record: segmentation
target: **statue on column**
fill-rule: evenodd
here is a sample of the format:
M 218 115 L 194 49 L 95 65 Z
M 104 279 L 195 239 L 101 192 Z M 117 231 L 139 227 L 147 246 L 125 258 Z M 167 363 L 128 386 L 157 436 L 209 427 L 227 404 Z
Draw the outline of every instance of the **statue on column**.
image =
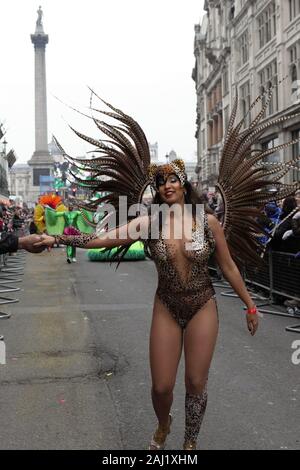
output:
M 36 22 L 37 27 L 38 26 L 42 26 L 42 22 L 43 12 L 41 6 L 39 6 L 39 8 L 37 12 L 38 14 L 38 18 Z

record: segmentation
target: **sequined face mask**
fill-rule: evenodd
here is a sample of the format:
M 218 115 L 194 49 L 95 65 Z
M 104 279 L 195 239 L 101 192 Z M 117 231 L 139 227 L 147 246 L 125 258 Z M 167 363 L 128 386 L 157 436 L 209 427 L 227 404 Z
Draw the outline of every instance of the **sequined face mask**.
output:
M 161 188 L 159 187 L 166 184 L 167 180 L 174 184 L 174 183 L 179 182 L 180 184 L 180 181 L 178 177 L 175 173 L 168 174 L 164 174 L 158 173 L 155 180 L 156 186 L 157 189 Z
M 148 174 L 150 179 L 150 183 L 157 192 L 159 187 L 166 182 L 167 178 L 171 175 L 175 175 L 180 181 L 182 188 L 187 180 L 187 176 L 185 172 L 185 168 L 184 161 L 180 159 L 176 159 L 169 164 L 161 165 L 151 164 L 148 170 Z

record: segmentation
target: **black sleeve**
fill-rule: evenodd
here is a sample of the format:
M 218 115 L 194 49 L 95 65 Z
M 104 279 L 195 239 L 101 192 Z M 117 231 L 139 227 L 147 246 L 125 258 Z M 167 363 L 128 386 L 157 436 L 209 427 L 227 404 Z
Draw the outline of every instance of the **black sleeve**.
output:
M 9 252 L 16 252 L 18 249 L 18 238 L 15 234 L 11 233 L 4 233 L 1 235 L 0 246 L 0 254 L 3 254 Z
M 285 232 L 291 229 L 292 229 L 291 220 L 292 219 L 288 219 L 283 222 L 283 223 L 279 225 L 275 232 L 274 237 L 274 239 L 279 240 L 281 241 L 283 236 Z

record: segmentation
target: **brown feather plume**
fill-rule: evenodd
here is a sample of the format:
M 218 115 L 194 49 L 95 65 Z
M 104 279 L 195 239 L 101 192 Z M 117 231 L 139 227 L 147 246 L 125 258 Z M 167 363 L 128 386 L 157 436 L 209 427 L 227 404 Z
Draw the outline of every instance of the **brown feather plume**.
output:
M 74 167 L 89 173 L 91 178 L 87 179 L 81 178 L 73 172 L 69 172 L 73 179 L 73 184 L 90 189 L 92 196 L 102 192 L 102 195 L 88 202 L 76 201 L 78 206 L 89 211 L 96 211 L 99 205 L 110 204 L 114 207 L 118 226 L 119 210 L 119 196 L 127 196 L 127 206 L 140 203 L 143 192 L 149 181 L 147 170 L 150 164 L 150 153 L 148 144 L 145 134 L 137 122 L 132 118 L 103 100 L 91 89 L 91 110 L 98 114 L 108 116 L 114 123 L 109 123 L 93 116 L 90 117 L 100 132 L 106 136 L 109 140 L 101 138 L 98 140 L 81 133 L 71 127 L 77 136 L 94 146 L 93 153 L 97 154 L 96 157 L 86 159 L 70 157 L 56 140 L 57 146 L 65 157 Z M 92 107 L 92 99 L 94 95 L 112 110 L 104 111 Z M 114 257 L 120 262 L 128 250 L 130 245 L 118 247 Z M 98 227 L 103 228 L 112 218 L 112 214 L 107 214 Z
M 285 116 L 267 121 L 260 124 L 272 96 L 273 89 L 269 88 L 263 95 L 259 95 L 251 105 L 248 114 L 258 102 L 262 102 L 262 108 L 246 130 L 241 131 L 245 118 L 240 121 L 235 127 L 234 123 L 236 118 L 238 102 L 238 94 L 236 88 L 236 96 L 230 120 L 220 161 L 218 181 L 216 187 L 220 191 L 224 204 L 224 213 L 223 226 L 228 245 L 234 260 L 240 267 L 245 261 L 251 263 L 261 261 L 260 255 L 265 251 L 258 238 L 265 232 L 263 228 L 256 220 L 262 212 L 265 204 L 272 201 L 278 201 L 294 193 L 300 186 L 300 181 L 292 184 L 285 184 L 279 181 L 291 169 L 299 169 L 296 163 L 300 160 L 300 156 L 288 162 L 275 163 L 263 162 L 262 160 L 276 151 L 281 150 L 293 144 L 298 143 L 300 138 L 267 150 L 252 149 L 253 145 L 258 143 L 262 135 L 272 126 L 300 115 L 300 113 Z

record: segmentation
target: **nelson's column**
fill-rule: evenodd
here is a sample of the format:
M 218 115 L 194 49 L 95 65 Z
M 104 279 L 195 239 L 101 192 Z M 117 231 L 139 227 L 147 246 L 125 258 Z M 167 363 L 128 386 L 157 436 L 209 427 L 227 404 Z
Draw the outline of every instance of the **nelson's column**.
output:
M 44 33 L 42 18 L 43 13 L 40 5 L 38 12 L 38 17 L 36 23 L 36 28 L 35 33 L 31 35 L 31 40 L 34 45 L 35 63 L 35 150 L 31 158 L 28 162 L 30 169 L 30 179 L 29 198 L 31 202 L 36 202 L 41 190 L 40 185 L 40 177 L 53 176 L 54 164 L 53 159 L 48 150 L 47 119 L 47 104 L 46 81 L 46 75 L 45 52 L 48 41 L 48 35 Z

